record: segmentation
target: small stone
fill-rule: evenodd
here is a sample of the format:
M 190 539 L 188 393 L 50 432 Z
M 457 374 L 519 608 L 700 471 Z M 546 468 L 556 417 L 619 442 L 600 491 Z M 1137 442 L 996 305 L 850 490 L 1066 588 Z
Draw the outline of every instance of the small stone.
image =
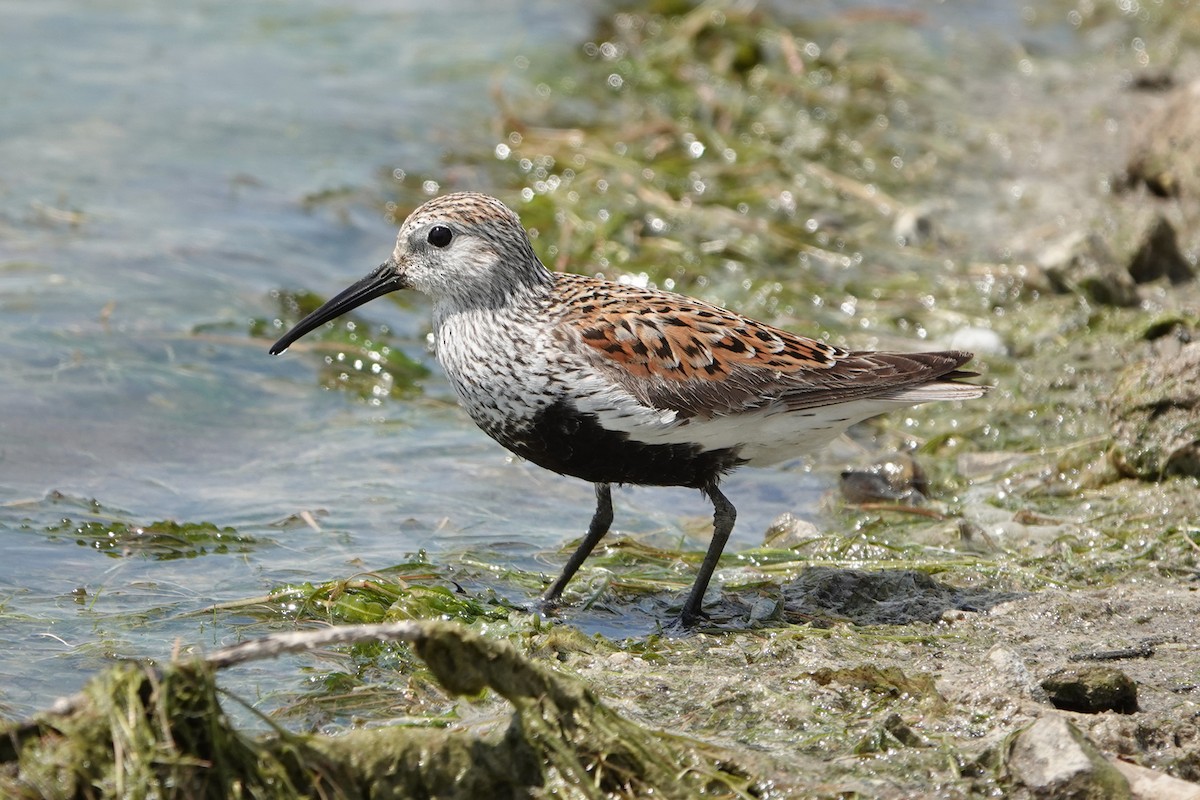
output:
M 1122 671 L 1113 667 L 1101 666 L 1076 667 L 1057 671 L 1042 681 L 1041 686 L 1046 691 L 1049 702 L 1059 709 L 1081 713 L 1101 713 L 1107 711 L 1129 714 L 1138 711 L 1136 683 Z
M 854 754 L 862 756 L 877 753 L 882 753 L 903 748 L 920 748 L 929 746 L 921 736 L 908 726 L 897 713 L 891 713 L 881 724 L 872 728 L 858 742 L 853 749 Z
M 771 598 L 761 597 L 756 600 L 752 606 L 749 615 L 749 623 L 763 623 L 768 621 L 777 620 L 781 618 L 784 605 L 782 597 Z
M 1154 481 L 1170 476 L 1200 476 L 1200 341 L 1183 344 L 1174 357 L 1149 359 L 1132 365 L 1124 371 L 1108 403 L 1113 422 L 1114 435 L 1110 458 L 1114 467 L 1124 476 Z
M 1166 277 L 1172 285 L 1191 281 L 1194 277 L 1193 267 L 1180 250 L 1175 230 L 1167 219 L 1159 213 L 1154 219 L 1142 235 L 1140 243 L 1130 259 L 1128 270 L 1135 283 L 1146 283 Z
M 1132 763 L 1121 761 L 1113 761 L 1114 765 L 1129 782 L 1133 797 L 1139 800 L 1200 800 L 1200 784 L 1182 780 L 1167 774 Z
M 1128 781 L 1086 738 L 1081 732 L 1061 716 L 1053 715 L 1039 719 L 1018 734 L 1010 746 L 1006 761 L 1007 772 L 1012 782 L 1023 789 L 1029 797 L 1048 800 L 1122 800 L 1131 796 Z
M 1136 286 L 1128 271 L 1119 266 L 1110 249 L 1099 235 L 1077 230 L 1045 248 L 1038 261 L 1055 292 L 1077 294 L 1096 304 L 1124 307 L 1136 306 L 1139 302 Z
M 789 549 L 803 546 L 821 538 L 821 534 L 816 525 L 809 521 L 800 518 L 789 512 L 785 512 L 775 519 L 765 532 L 763 544 L 767 547 L 781 549 Z
M 841 473 L 839 485 L 844 498 L 851 503 L 860 504 L 872 502 L 895 502 L 917 505 L 924 502 L 928 494 L 928 483 L 923 468 L 907 453 L 897 452 L 879 460 L 862 470 L 848 470 Z
M 984 554 L 1000 552 L 1000 548 L 993 537 L 980 525 L 968 519 L 959 519 L 957 529 L 960 546 L 963 551 Z
M 985 666 L 987 668 L 989 683 L 1031 695 L 1037 693 L 1037 686 L 1024 661 L 1015 651 L 1002 645 L 995 645 L 987 652 Z
M 989 328 L 974 326 L 967 326 L 954 331 L 946 342 L 947 347 L 958 350 L 963 350 L 981 355 L 1004 355 L 1008 354 L 1008 348 L 1000 334 Z
M 1136 91 L 1149 92 L 1161 92 L 1173 89 L 1176 85 L 1175 77 L 1167 70 L 1146 70 L 1133 76 L 1128 88 Z
M 933 218 L 933 209 L 925 204 L 902 209 L 896 216 L 893 226 L 893 234 L 897 242 L 902 246 L 909 246 L 921 244 L 929 241 L 934 236 L 935 228 Z
M 1029 462 L 1031 457 L 1028 453 L 1008 451 L 996 451 L 992 452 L 972 452 L 960 454 L 956 460 L 956 467 L 958 472 L 962 477 L 980 482 L 994 479 L 1008 472 Z
M 898 713 L 893 712 L 883 721 L 883 727 L 898 741 L 906 747 L 929 747 L 928 743 L 914 730 L 906 724 Z
M 1126 181 L 1129 186 L 1143 185 L 1153 194 L 1160 197 L 1200 196 L 1200 79 L 1171 92 L 1157 111 L 1147 114 L 1135 135 L 1130 157 L 1126 170 Z

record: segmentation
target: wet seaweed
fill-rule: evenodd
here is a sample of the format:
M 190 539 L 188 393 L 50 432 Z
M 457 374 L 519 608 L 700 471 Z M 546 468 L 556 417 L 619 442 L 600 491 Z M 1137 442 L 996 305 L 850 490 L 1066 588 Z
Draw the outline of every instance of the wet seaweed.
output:
M 113 668 L 91 682 L 84 692 L 29 720 L 10 726 L 0 738 L 0 786 L 9 797 L 74 798 L 349 798 L 369 796 L 472 798 L 550 796 L 570 798 L 697 797 L 747 797 L 757 795 L 754 778 L 716 747 L 638 726 L 608 708 L 586 687 L 530 662 L 508 643 L 479 636 L 454 623 L 423 623 L 348 627 L 312 634 L 288 634 L 226 648 L 203 660 L 178 661 L 160 669 L 133 663 Z M 441 731 L 390 726 L 333 737 L 291 734 L 278 728 L 268 735 L 250 736 L 233 726 L 222 708 L 216 670 L 245 661 L 340 642 L 398 639 L 408 641 L 447 692 L 458 696 L 493 692 L 513 707 L 507 725 Z
M 240 533 L 231 526 L 217 526 L 208 522 L 192 523 L 167 520 L 141 524 L 117 521 L 107 522 L 92 520 L 79 521 L 65 517 L 61 522 L 46 528 L 45 532 L 52 537 L 71 537 L 80 545 L 94 549 L 112 557 L 126 557 L 136 555 L 162 561 L 202 556 L 250 552 L 262 543 L 253 537 Z
M 249 552 L 271 543 L 269 539 L 248 535 L 231 526 L 222 526 L 206 521 L 197 522 L 168 520 L 145 522 L 125 510 L 108 506 L 94 498 L 77 497 L 55 491 L 42 498 L 5 503 L 3 509 L 14 527 L 36 531 L 52 539 L 66 539 L 114 558 L 138 556 L 160 561 Z M 54 522 L 46 522 L 47 517 L 54 517 Z
M 316 330 L 305 341 L 292 345 L 298 351 L 320 355 L 319 380 L 324 388 L 346 391 L 360 398 L 377 404 L 388 398 L 409 397 L 420 390 L 420 381 L 429 375 L 428 367 L 399 349 L 387 326 L 372 325 L 358 315 L 347 315 Z M 327 299 L 307 291 L 276 290 L 271 295 L 279 308 L 278 315 L 270 319 L 260 318 L 252 321 L 249 332 L 252 337 L 273 340 L 295 324 L 300 319 L 317 308 Z

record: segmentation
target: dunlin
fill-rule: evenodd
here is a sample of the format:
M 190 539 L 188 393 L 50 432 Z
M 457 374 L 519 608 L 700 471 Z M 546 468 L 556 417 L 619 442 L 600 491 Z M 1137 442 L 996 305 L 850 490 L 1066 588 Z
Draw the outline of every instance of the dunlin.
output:
M 854 423 L 888 411 L 928 401 L 978 398 L 986 389 L 961 380 L 975 374 L 959 370 L 973 355 L 956 351 L 913 353 L 850 351 L 790 333 L 686 296 L 546 269 L 535 254 L 517 215 L 494 197 L 459 192 L 427 201 L 404 220 L 392 258 L 297 323 L 269 352 L 278 355 L 299 337 L 361 304 L 392 291 L 411 288 L 430 296 L 437 356 L 468 414 L 484 432 L 515 454 L 549 470 L 595 483 L 597 502 L 588 532 L 542 600 L 551 605 L 612 524 L 612 483 L 699 488 L 714 504 L 714 534 L 679 619 L 685 627 L 697 621 L 710 579 L 734 525 L 736 509 L 719 489 L 720 479 L 739 465 L 768 465 L 822 447 Z

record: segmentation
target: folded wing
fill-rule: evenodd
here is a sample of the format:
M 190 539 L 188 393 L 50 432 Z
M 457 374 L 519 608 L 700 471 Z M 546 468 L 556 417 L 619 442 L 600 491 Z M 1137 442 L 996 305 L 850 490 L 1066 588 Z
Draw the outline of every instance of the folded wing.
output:
M 954 351 L 909 354 L 849 351 L 790 333 L 686 297 L 560 273 L 561 288 L 571 296 L 556 331 L 565 346 L 586 357 L 609 378 L 650 408 L 674 411 L 680 419 L 734 415 L 780 404 L 790 410 L 813 409 L 861 399 L 891 400 L 901 404 L 943 399 L 968 399 L 982 395 L 986 388 L 960 381 L 975 374 L 959 370 L 973 355 Z

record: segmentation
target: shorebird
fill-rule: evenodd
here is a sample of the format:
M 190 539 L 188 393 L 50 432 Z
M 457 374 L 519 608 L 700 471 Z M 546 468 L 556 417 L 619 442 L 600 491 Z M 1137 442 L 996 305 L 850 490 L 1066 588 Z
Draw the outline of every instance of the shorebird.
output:
M 959 370 L 973 355 L 955 351 L 910 353 L 851 351 L 796 335 L 690 297 L 576 274 L 552 272 L 538 259 L 518 216 L 498 199 L 478 193 L 454 193 L 427 201 L 402 222 L 392 258 L 302 319 L 269 350 L 279 355 L 300 337 L 348 311 L 394 290 L 413 289 L 431 297 L 436 355 L 467 413 L 483 431 L 514 454 L 549 470 L 595 483 L 596 509 L 582 541 L 542 597 L 543 605 L 552 605 L 613 522 L 612 483 L 698 488 L 714 505 L 713 537 L 678 620 L 686 628 L 699 620 L 705 593 L 735 522 L 735 507 L 718 488 L 722 476 L 742 465 L 766 466 L 822 447 L 858 421 L 925 401 L 977 399 L 986 388 L 962 381 L 976 374 Z

